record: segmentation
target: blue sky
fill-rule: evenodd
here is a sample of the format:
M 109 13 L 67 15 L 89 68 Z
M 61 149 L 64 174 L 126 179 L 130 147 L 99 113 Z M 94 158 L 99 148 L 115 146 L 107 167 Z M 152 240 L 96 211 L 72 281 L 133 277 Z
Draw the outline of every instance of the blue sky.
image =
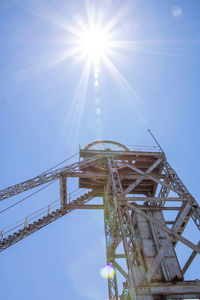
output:
M 200 123 L 199 113 L 200 73 L 200 2 L 196 0 L 185 1 L 171 0 L 160 1 L 154 0 L 121 1 L 117 0 L 88 1 L 86 5 L 84 1 L 21 1 L 1 0 L 0 5 L 0 82 L 1 189 L 39 174 L 50 167 L 77 152 L 80 143 L 87 143 L 100 139 L 114 140 L 127 145 L 152 145 L 153 142 L 146 129 L 150 127 L 165 150 L 169 161 L 176 170 L 190 191 L 199 202 L 199 193 L 200 141 L 199 137 Z M 2 300 L 46 299 L 50 300 L 79 299 L 107 299 L 107 283 L 99 274 L 105 260 L 103 213 L 95 211 L 75 211 L 11 247 L 0 255 L 1 274 L 0 283 Z M 121 49 L 116 49 L 115 55 L 108 56 L 115 69 L 109 69 L 102 60 L 99 64 L 98 87 L 94 86 L 94 72 L 90 72 L 85 90 L 79 83 L 86 61 L 75 55 L 67 59 L 62 59 L 62 55 L 70 49 L 72 34 L 68 29 L 68 25 L 77 26 L 77 20 L 83 19 L 87 23 L 87 4 L 97 15 L 101 14 L 103 26 L 112 20 L 116 21 L 114 26 L 115 34 L 114 38 L 119 41 L 128 41 L 128 46 Z M 53 187 L 41 195 L 1 216 L 1 224 L 12 222 L 43 203 L 55 200 L 56 191 Z M 197 257 L 191 271 L 186 275 L 186 279 L 197 278 L 199 259 Z M 7 200 L 1 207 L 14 202 L 15 198 Z

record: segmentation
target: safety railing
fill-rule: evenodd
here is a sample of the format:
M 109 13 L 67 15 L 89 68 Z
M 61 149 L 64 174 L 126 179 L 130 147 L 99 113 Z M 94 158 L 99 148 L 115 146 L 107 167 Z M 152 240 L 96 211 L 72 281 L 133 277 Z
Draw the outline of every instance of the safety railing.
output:
M 88 146 L 86 143 L 82 143 L 79 145 L 79 149 L 82 150 L 86 149 L 89 150 L 103 150 L 120 151 L 126 151 L 143 152 L 161 152 L 160 148 L 157 146 L 139 145 L 124 145 L 123 144 L 124 148 L 117 145 L 111 143 L 108 145 L 107 143 L 97 144 L 96 144 L 90 148 L 87 149 L 87 145 Z
M 127 145 L 127 147 L 128 147 L 130 151 L 136 151 L 141 152 L 139 151 L 146 152 L 161 152 L 159 148 L 160 147 L 155 146 L 141 145 Z
M 60 199 L 59 199 L 52 202 L 40 209 L 27 216 L 24 218 L 17 221 L 11 225 L 0 231 L 0 241 L 4 240 L 2 239 L 13 233 L 28 226 L 31 223 L 39 219 L 39 217 L 43 217 L 50 214 L 55 210 L 60 208 Z M 89 192 L 89 190 L 83 189 L 78 189 L 73 191 L 67 195 L 67 205 L 71 204 L 73 201 Z

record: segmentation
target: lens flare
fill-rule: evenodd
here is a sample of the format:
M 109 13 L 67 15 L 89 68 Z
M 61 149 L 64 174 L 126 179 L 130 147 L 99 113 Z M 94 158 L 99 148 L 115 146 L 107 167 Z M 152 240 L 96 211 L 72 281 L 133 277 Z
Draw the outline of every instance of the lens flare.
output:
M 111 264 L 107 264 L 106 266 L 102 268 L 100 273 L 103 278 L 110 279 L 114 277 L 115 275 L 115 271 L 112 265 Z
M 81 46 L 83 52 L 90 58 L 93 63 L 98 63 L 106 53 L 109 47 L 108 39 L 106 35 L 102 30 L 94 26 L 93 28 L 86 31 L 82 34 L 82 38 L 80 40 L 80 48 Z
M 99 81 L 96 79 L 94 82 L 94 86 L 97 87 L 99 86 Z
M 99 115 L 101 114 L 101 110 L 99 106 L 96 110 L 96 114 Z

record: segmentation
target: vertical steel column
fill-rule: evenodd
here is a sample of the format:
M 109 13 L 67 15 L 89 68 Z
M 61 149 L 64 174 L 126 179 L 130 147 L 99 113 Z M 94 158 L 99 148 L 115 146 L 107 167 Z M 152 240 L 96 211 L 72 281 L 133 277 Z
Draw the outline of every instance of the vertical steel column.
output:
M 63 175 L 61 175 L 60 178 L 60 202 L 61 208 L 65 207 L 67 203 L 67 177 Z
M 123 192 L 120 179 L 113 158 L 108 158 L 108 163 L 110 174 L 114 199 L 114 203 L 118 213 L 119 221 L 124 248 L 124 249 L 126 256 L 126 260 L 128 271 L 128 276 L 127 280 L 130 299 L 131 300 L 136 300 L 135 285 L 134 280 L 134 276 L 132 264 L 132 253 L 130 252 L 129 245 L 129 238 L 126 233 L 127 226 L 124 223 L 123 217 L 120 205 L 118 201 L 117 200 L 117 196 L 122 194 Z
M 105 234 L 106 252 L 107 264 L 109 264 L 113 266 L 113 264 L 115 253 L 116 246 L 114 246 L 118 243 L 119 235 L 119 230 L 117 218 L 117 213 L 112 195 L 110 195 L 109 186 L 110 188 L 110 182 L 109 178 L 105 189 L 104 198 L 104 218 Z M 113 277 L 109 278 L 108 279 L 108 286 L 109 300 L 114 300 L 118 299 L 118 288 L 117 284 L 116 271 L 114 267 L 115 273 Z

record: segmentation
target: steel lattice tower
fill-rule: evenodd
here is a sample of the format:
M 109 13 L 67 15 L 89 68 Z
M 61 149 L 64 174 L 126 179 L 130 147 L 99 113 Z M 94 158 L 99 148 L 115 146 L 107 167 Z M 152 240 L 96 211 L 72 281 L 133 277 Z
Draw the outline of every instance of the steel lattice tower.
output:
M 28 190 L 56 180 L 60 180 L 60 201 L 49 205 L 30 217 L 26 217 L 25 221 L 1 232 L 0 251 L 4 250 L 10 246 L 43 227 L 72 211 L 76 209 L 104 209 L 104 216 L 107 264 L 111 264 L 117 274 L 108 280 L 108 288 L 109 300 L 162 299 L 169 299 L 176 298 L 180 299 L 200 297 L 200 280 L 184 281 L 184 274 L 190 266 L 195 256 L 200 253 L 200 243 L 194 244 L 182 235 L 191 217 L 200 231 L 200 208 L 175 171 L 168 162 L 164 153 L 160 147 L 127 147 L 119 143 L 110 141 L 99 141 L 80 148 L 79 161 L 56 170 L 48 172 L 34 178 L 12 186 L 0 191 L 0 201 Z M 178 241 L 192 249 L 192 253 L 181 270 L 175 248 Z M 67 180 L 70 176 L 79 178 L 79 190 L 87 189 L 87 193 L 81 195 L 74 199 L 71 194 L 67 194 Z M 170 220 L 165 220 L 164 211 L 177 211 L 176 216 Z M 117 275 L 118 271 L 124 277 L 123 287 L 120 291 L 117 282 Z M 86 204 L 95 197 L 101 197 L 102 204 Z M 170 196 L 171 190 L 175 196 Z M 119 261 L 123 261 L 122 265 Z

